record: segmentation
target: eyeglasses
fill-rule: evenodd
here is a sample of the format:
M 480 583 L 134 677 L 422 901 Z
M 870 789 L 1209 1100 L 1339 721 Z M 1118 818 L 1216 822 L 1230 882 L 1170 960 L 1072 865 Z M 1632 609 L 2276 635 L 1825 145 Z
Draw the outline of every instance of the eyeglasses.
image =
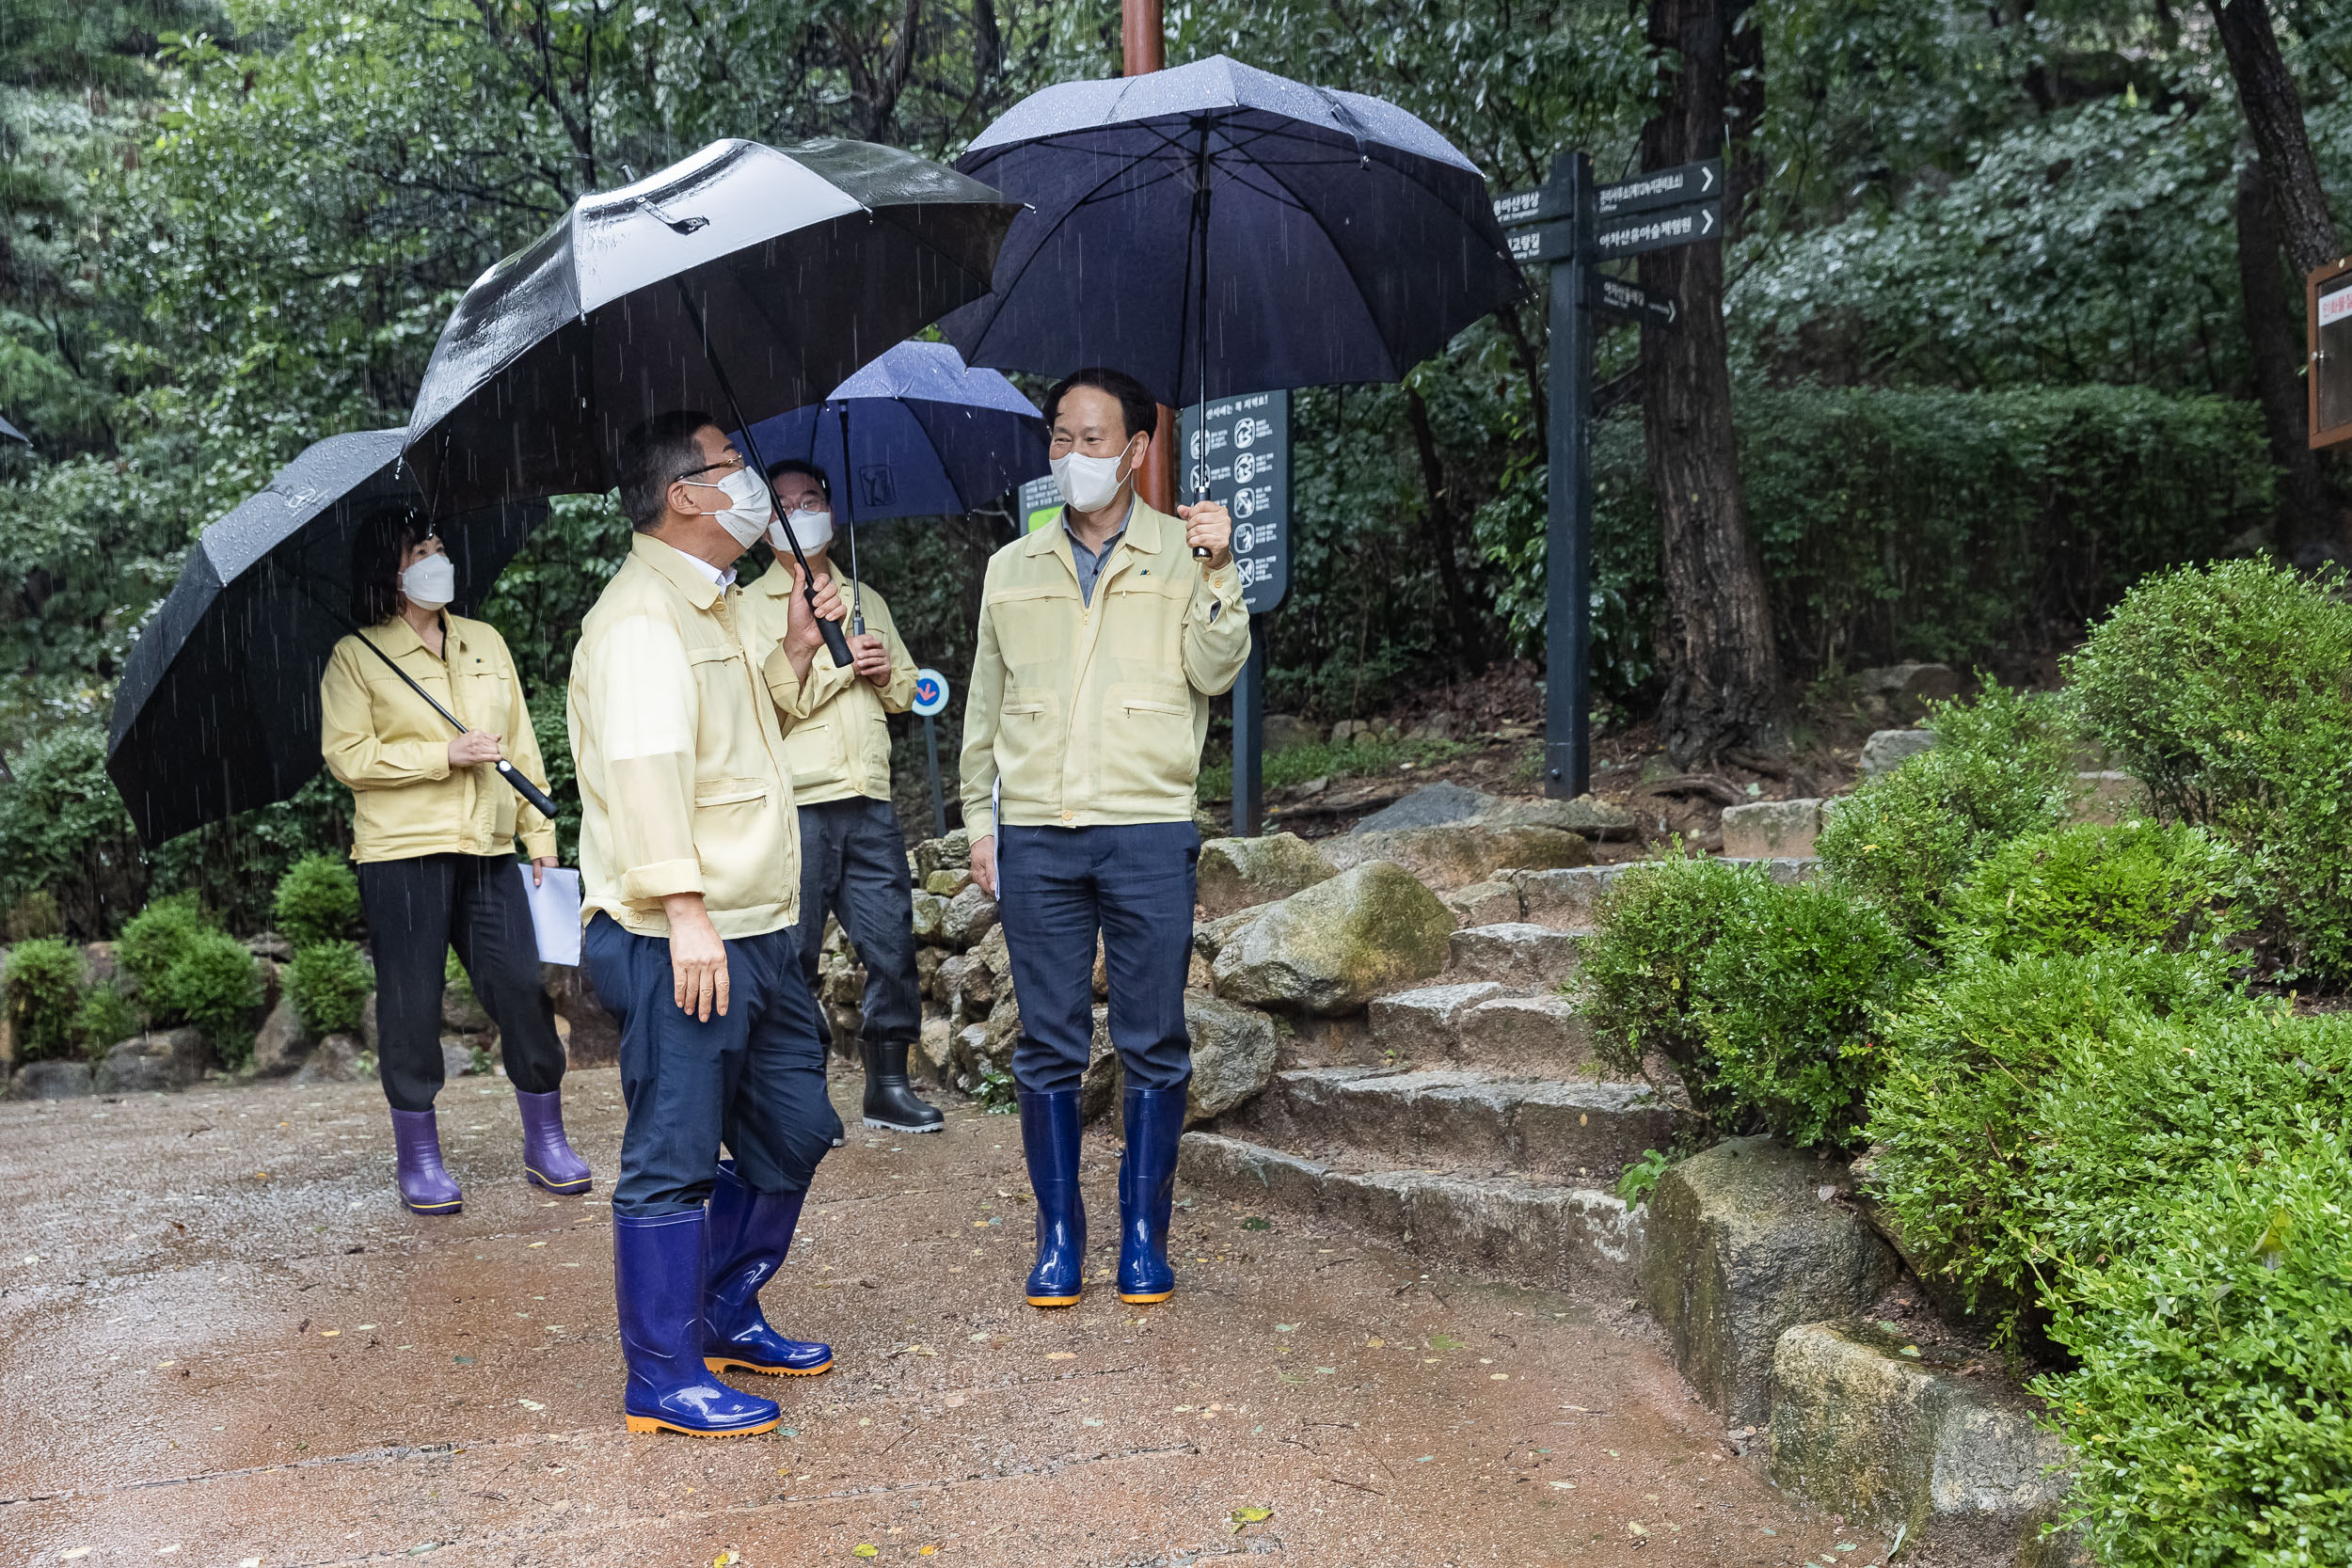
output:
M 674 476 L 672 483 L 691 482 L 695 475 L 716 469 L 730 471 L 739 470 L 747 466 L 740 455 L 704 465 Z

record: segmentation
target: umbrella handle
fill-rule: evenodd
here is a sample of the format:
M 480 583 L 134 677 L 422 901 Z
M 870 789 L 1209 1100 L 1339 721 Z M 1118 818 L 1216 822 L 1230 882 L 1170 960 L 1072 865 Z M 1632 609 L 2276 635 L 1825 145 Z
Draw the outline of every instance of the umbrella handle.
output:
M 502 757 L 496 764 L 497 770 L 522 799 L 535 809 L 552 825 L 558 814 L 555 802 L 523 773 Z

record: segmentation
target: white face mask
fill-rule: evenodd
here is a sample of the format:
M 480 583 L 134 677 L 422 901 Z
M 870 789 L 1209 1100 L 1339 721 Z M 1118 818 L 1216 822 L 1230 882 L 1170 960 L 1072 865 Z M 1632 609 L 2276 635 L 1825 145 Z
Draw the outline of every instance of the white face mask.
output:
M 401 592 L 411 604 L 428 610 L 438 610 L 454 600 L 456 576 L 453 563 L 446 554 L 436 553 L 422 558 L 404 570 L 400 579 Z
M 769 528 L 772 508 L 768 487 L 760 476 L 747 467 L 729 472 L 717 482 L 692 479 L 690 483 L 722 490 L 733 503 L 729 508 L 713 514 L 738 544 L 747 548 Z
M 797 541 L 802 550 L 812 554 L 827 547 L 834 534 L 830 510 L 801 508 L 788 514 L 781 525 L 771 525 L 769 530 L 770 542 L 779 554 L 787 556 L 792 552 L 785 535 L 785 530 L 788 528 L 792 539 Z
M 1089 456 L 1073 451 L 1051 462 L 1052 473 L 1065 504 L 1081 513 L 1100 511 L 1113 500 L 1124 477 L 1120 471 L 1120 464 L 1124 455 L 1107 458 Z

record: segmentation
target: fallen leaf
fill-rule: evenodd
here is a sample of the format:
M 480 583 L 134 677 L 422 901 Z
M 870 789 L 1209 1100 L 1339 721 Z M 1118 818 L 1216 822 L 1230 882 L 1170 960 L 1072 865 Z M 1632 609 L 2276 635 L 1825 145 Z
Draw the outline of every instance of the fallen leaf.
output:
M 1638 1522 L 1629 1522 L 1627 1528 L 1629 1533 L 1636 1536 L 1647 1536 L 1649 1532 L 1645 1526 Z
M 1243 1526 L 1263 1522 L 1273 1516 L 1275 1511 L 1270 1507 L 1245 1506 L 1233 1510 L 1231 1516 L 1234 1523 Z
M 516 1402 L 523 1407 L 534 1411 L 542 1410 L 547 1407 L 543 1402 L 524 1398 L 518 1398 Z
M 340 1337 L 342 1330 L 326 1330 L 321 1332 L 320 1338 L 329 1338 Z
M 1076 1358 L 1075 1353 L 1063 1351 L 1047 1353 L 1044 1358 L 1048 1360 L 1068 1360 Z
M 76 1560 L 88 1555 L 93 1548 L 86 1545 L 62 1550 L 59 1554 L 60 1560 Z
M 851 1555 L 856 1558 L 865 1559 L 873 1559 L 879 1556 L 878 1547 L 871 1544 L 862 1544 L 853 1548 Z
M 935 1555 L 938 1550 L 937 1544 L 926 1544 L 918 1549 L 918 1556 L 927 1557 Z
M 725 1548 L 716 1555 L 712 1560 L 711 1568 L 731 1568 L 741 1560 L 739 1555 L 733 1548 Z

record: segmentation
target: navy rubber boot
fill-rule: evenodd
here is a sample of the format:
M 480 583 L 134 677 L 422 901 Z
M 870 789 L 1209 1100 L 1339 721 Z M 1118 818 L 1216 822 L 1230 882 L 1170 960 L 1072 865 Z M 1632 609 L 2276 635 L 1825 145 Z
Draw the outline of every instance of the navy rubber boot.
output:
M 1079 1182 L 1081 1124 L 1078 1089 L 1021 1093 L 1018 1097 L 1026 1165 L 1038 1205 L 1036 1263 L 1025 1288 L 1027 1303 L 1040 1307 L 1066 1307 L 1079 1303 L 1083 1288 L 1087 1227 Z
M 430 1109 L 421 1112 L 405 1112 L 395 1109 L 390 1111 L 395 1134 L 397 1184 L 403 1202 L 412 1211 L 421 1214 L 449 1215 L 461 1212 L 462 1191 L 444 1167 L 438 1144 L 436 1113 Z
M 713 1372 L 735 1367 L 766 1374 L 808 1375 L 829 1370 L 834 1358 L 830 1345 L 791 1339 L 776 1332 L 764 1319 L 756 1295 L 785 1261 L 805 1194 L 759 1194 L 737 1175 L 732 1161 L 721 1161 L 714 1183 L 705 1235 L 704 1365 Z
M 1127 1089 L 1123 1099 L 1125 1147 L 1120 1172 L 1120 1255 L 1118 1278 L 1120 1299 L 1132 1305 L 1166 1301 L 1174 1291 L 1175 1276 L 1167 1256 L 1179 1141 L 1183 1131 L 1187 1095 L 1183 1088 L 1168 1090 Z
M 516 1090 L 524 1133 L 523 1164 L 528 1180 L 558 1196 L 579 1196 L 589 1191 L 593 1182 L 588 1165 L 569 1145 L 563 1123 L 560 1090 L 535 1094 Z
M 705 1215 L 700 1210 L 684 1213 L 643 1218 L 614 1216 L 615 1277 L 619 1329 L 628 1373 L 624 1405 L 627 1429 L 634 1433 L 667 1430 L 701 1436 L 753 1434 L 772 1430 L 780 1421 L 777 1403 L 740 1392 L 718 1381 L 707 1369 L 701 1354 L 705 1333 L 702 1309 Z

